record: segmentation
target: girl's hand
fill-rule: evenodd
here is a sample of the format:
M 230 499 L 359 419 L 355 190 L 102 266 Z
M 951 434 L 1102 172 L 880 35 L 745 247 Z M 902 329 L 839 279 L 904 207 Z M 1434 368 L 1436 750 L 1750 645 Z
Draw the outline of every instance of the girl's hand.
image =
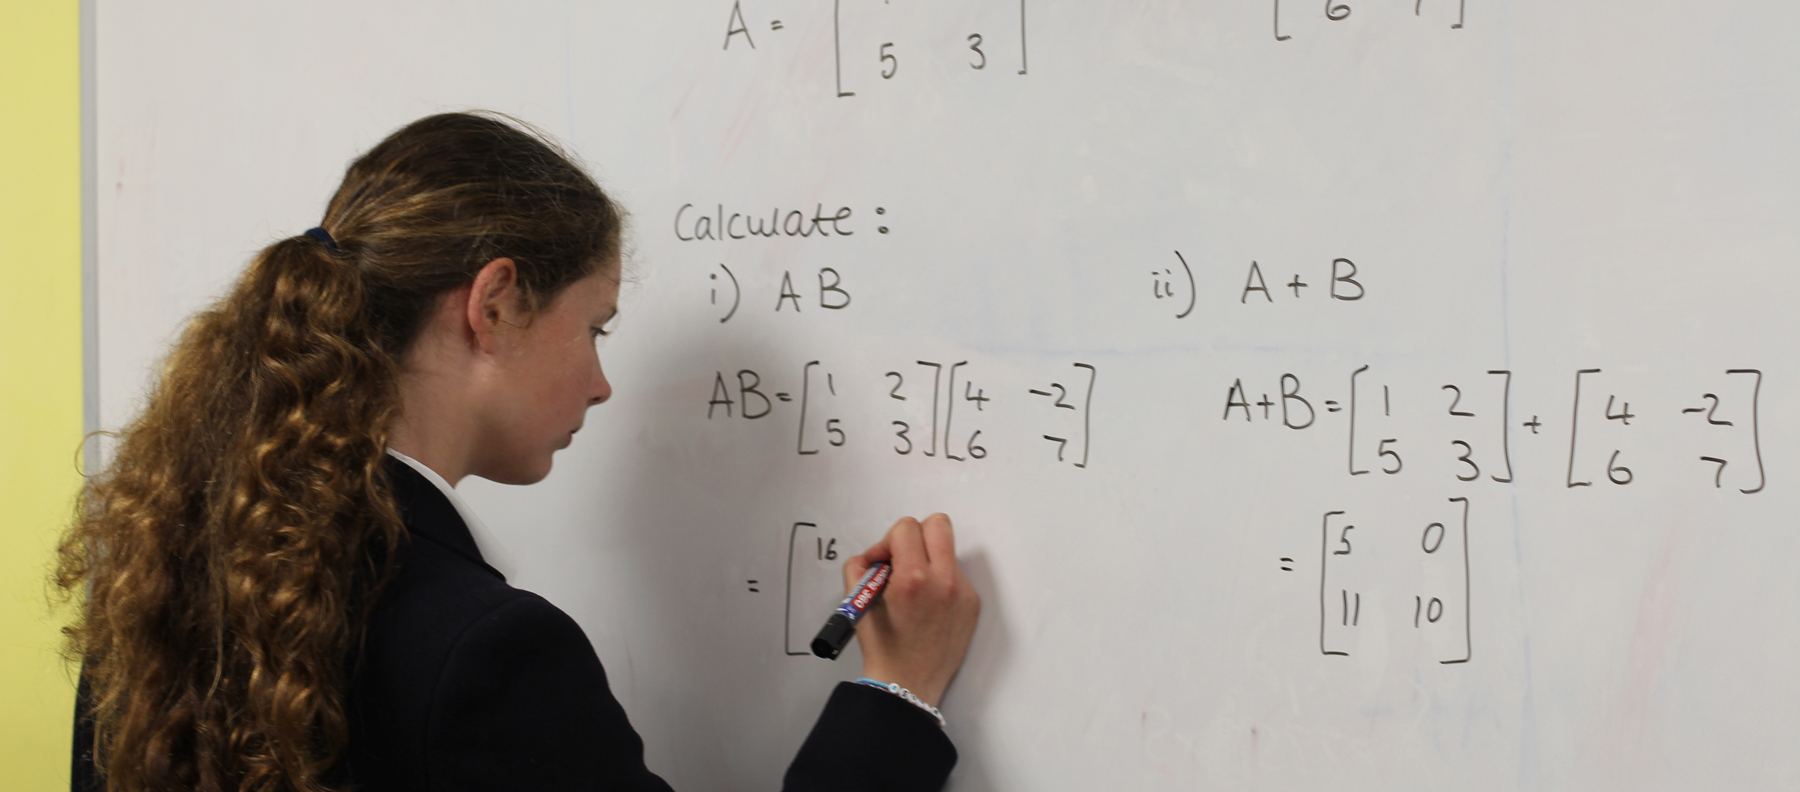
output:
M 922 524 L 909 516 L 896 522 L 882 540 L 864 552 L 847 560 L 844 569 L 846 591 L 872 566 L 884 561 L 893 563 L 890 582 L 858 624 L 856 634 L 864 659 L 864 677 L 898 684 L 935 707 L 964 658 L 979 616 L 980 600 L 957 562 L 951 520 L 940 512 L 927 517 Z

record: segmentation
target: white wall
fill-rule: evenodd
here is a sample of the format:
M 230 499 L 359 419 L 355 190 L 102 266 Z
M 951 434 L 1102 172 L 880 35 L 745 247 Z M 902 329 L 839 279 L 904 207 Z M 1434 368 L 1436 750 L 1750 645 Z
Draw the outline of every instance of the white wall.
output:
M 1018 2 L 741 0 L 753 46 L 740 34 L 723 48 L 734 3 L 98 3 L 99 328 L 102 424 L 124 423 L 178 325 L 271 241 L 317 220 L 348 160 L 390 130 L 425 113 L 479 106 L 518 114 L 568 141 L 634 214 L 635 268 L 623 331 L 604 352 L 618 394 L 532 489 L 465 485 L 487 522 L 503 533 L 514 583 L 547 595 L 583 623 L 647 744 L 651 766 L 681 789 L 773 788 L 834 680 L 857 676 L 854 655 L 835 663 L 783 653 L 795 522 L 810 523 L 854 552 L 898 515 L 948 511 L 986 598 L 977 640 L 944 708 L 962 755 L 954 789 L 1768 789 L 1799 784 L 1793 385 L 1800 64 L 1791 43 L 1800 8 L 1767 0 L 1728 7 L 1640 3 L 1347 0 L 1351 13 L 1331 22 L 1317 3 L 1283 3 L 1276 39 L 1272 2 L 1028 2 L 1024 76 Z M 852 237 L 679 241 L 675 215 L 684 204 L 726 213 L 850 206 Z M 820 562 L 812 529 L 800 528 L 792 590 L 798 632 L 815 630 L 830 602 L 835 562 Z M 757 420 L 706 418 L 715 376 L 752 371 L 793 400 Z M 932 372 L 918 360 L 961 366 L 949 449 L 964 456 L 979 429 L 986 459 L 928 458 Z M 1091 409 L 1061 410 L 1030 392 L 1056 383 L 1085 396 L 1082 362 L 1096 367 Z M 1301 430 L 1282 428 L 1283 374 L 1293 374 L 1316 419 Z M 1364 298 L 1330 299 L 1333 259 L 1353 260 Z M 819 308 L 819 269 L 834 268 L 852 303 Z M 1043 437 L 1091 433 L 1085 469 Z M 740 282 L 744 302 L 727 323 L 721 264 Z M 808 374 L 805 440 L 820 453 L 800 456 L 799 393 Z M 914 453 L 897 454 L 893 421 L 909 421 Z M 1439 552 L 1425 554 L 1420 535 L 1445 524 Z M 802 295 L 775 311 L 784 272 Z M 1254 260 L 1270 291 L 1244 293 Z M 1356 369 L 1356 450 L 1347 409 Z M 1251 404 L 1226 412 L 1240 379 Z

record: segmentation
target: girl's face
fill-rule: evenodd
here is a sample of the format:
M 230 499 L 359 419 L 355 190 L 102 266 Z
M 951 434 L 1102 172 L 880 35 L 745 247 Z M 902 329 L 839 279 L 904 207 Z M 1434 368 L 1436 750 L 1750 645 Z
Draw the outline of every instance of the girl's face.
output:
M 600 364 L 596 343 L 606 324 L 616 315 L 619 290 L 615 264 L 568 286 L 524 325 L 497 334 L 498 371 L 484 409 L 476 447 L 482 450 L 471 473 L 502 483 L 527 484 L 541 480 L 550 472 L 553 452 L 567 447 L 582 426 L 587 408 L 609 399 L 612 390 Z

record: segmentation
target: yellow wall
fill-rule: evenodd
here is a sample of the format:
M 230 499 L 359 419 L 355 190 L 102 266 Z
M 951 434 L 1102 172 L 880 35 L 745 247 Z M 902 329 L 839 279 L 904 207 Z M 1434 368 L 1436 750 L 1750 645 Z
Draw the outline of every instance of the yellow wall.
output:
M 46 583 L 55 536 L 66 523 L 80 481 L 75 462 L 83 421 L 81 289 L 80 107 L 79 3 L 74 0 L 6 0 L 0 19 L 0 187 L 0 790 L 67 790 L 73 688 L 59 653 L 58 621 L 51 612 Z

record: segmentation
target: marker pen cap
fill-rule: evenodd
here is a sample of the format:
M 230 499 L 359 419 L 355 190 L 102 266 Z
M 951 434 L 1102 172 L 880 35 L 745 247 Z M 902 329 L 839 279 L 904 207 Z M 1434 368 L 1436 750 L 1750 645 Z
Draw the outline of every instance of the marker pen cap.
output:
M 828 659 L 836 659 L 855 632 L 855 623 L 843 613 L 834 612 L 812 642 L 811 647 L 813 653 L 817 656 Z
M 856 624 L 881 592 L 890 578 L 892 567 L 891 563 L 881 562 L 870 568 L 833 612 L 812 643 L 812 650 L 815 655 L 829 659 L 836 659 L 855 631 Z

